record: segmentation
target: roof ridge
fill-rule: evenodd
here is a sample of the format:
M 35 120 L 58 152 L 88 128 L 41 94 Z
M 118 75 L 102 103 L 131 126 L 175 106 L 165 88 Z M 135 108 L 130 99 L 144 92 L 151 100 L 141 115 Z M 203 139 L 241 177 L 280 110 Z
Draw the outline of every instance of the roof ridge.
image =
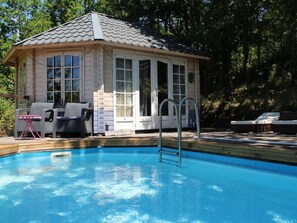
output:
M 98 13 L 92 12 L 91 14 L 92 26 L 93 30 L 94 40 L 104 40 L 104 38 L 100 22 L 100 17 L 99 19 Z

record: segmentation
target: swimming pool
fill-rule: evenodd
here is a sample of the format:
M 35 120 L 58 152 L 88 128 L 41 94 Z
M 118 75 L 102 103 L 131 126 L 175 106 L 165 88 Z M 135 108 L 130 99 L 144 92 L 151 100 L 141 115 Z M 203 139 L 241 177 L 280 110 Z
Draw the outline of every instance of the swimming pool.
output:
M 158 163 L 158 157 L 157 148 L 95 148 L 91 149 L 76 149 L 60 156 L 53 156 L 51 152 L 27 153 L 0 158 L 0 222 L 28 222 L 32 223 L 47 222 L 130 222 L 193 222 L 197 223 L 224 222 L 266 222 L 293 223 L 297 222 L 297 167 L 198 153 L 184 151 L 181 168 L 165 163 Z

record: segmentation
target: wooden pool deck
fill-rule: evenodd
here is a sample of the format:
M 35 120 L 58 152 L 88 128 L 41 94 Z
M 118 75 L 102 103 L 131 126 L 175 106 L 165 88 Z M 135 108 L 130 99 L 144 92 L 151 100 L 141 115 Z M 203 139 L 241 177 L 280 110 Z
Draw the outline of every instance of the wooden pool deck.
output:
M 270 133 L 260 134 L 251 133 L 241 134 L 236 134 L 229 132 L 217 132 L 201 133 L 200 138 L 193 132 L 183 132 L 182 148 L 188 150 L 246 158 L 260 160 L 297 165 L 297 135 L 282 135 Z M 159 133 L 144 133 L 139 134 L 116 136 L 95 136 L 83 138 L 45 138 L 38 140 L 28 138 L 21 140 L 10 137 L 0 137 L 0 156 L 2 156 L 24 152 L 39 151 L 55 150 L 75 148 L 85 148 L 103 146 L 101 147 L 120 146 L 158 146 L 159 142 Z M 177 133 L 167 132 L 163 132 L 163 146 L 170 147 L 177 147 L 178 143 L 177 137 Z

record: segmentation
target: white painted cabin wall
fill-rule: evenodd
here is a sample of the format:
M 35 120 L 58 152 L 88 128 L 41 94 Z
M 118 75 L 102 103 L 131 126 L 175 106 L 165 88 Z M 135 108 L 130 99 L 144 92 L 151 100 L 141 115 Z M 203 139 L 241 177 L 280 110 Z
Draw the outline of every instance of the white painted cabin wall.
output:
M 81 79 L 82 77 L 81 84 L 82 82 L 81 96 L 81 100 L 84 102 L 89 102 L 91 106 L 92 107 L 93 107 L 94 97 L 93 99 L 93 94 L 95 90 L 94 87 L 94 83 L 96 83 L 95 78 L 97 75 L 97 71 L 94 66 L 95 61 L 96 49 L 94 46 L 90 46 L 84 48 L 82 56 L 82 60 L 81 60 L 83 65 L 82 68 L 82 72 Z
M 26 92 L 27 94 L 30 98 L 32 101 L 33 95 L 33 64 L 32 51 L 28 52 L 27 51 L 26 68 L 27 77 L 26 84 Z M 20 63 L 19 64 L 20 66 Z
M 63 53 L 76 51 L 81 53 L 81 72 L 82 78 L 81 83 L 82 91 L 81 100 L 84 101 L 90 102 L 94 109 L 94 133 L 104 133 L 108 125 L 108 131 L 114 131 L 115 129 L 114 117 L 113 84 L 113 52 L 114 48 L 106 46 L 96 45 L 91 45 L 84 48 L 64 48 Z M 34 70 L 33 64 L 35 61 L 35 73 L 36 77 L 35 86 L 36 93 L 35 97 L 35 101 L 46 101 L 46 60 L 48 53 L 58 53 L 63 52 L 59 49 L 54 49 L 48 50 L 36 49 L 34 53 L 33 50 L 27 50 L 25 56 L 27 77 L 26 86 L 26 94 L 33 98 L 34 92 L 33 76 Z M 199 60 L 197 59 L 187 58 L 169 57 L 174 59 L 175 61 L 182 60 L 186 62 L 186 70 L 187 74 L 192 71 L 195 75 L 195 79 L 193 83 L 187 82 L 188 88 L 188 97 L 193 97 L 200 106 L 200 87 Z M 140 52 L 128 51 L 135 55 L 140 55 Z M 151 54 L 143 53 L 145 55 L 154 56 Z M 189 109 L 193 108 L 189 102 Z M 187 123 L 186 121 L 183 124 L 185 128 Z M 155 58 L 159 59 L 160 55 Z
M 103 62 L 104 69 L 103 67 L 104 73 L 103 79 L 104 85 L 104 124 L 108 129 L 108 131 L 114 131 L 114 115 L 113 94 L 113 61 L 112 54 L 113 56 L 112 48 L 110 47 L 103 47 L 104 63 Z

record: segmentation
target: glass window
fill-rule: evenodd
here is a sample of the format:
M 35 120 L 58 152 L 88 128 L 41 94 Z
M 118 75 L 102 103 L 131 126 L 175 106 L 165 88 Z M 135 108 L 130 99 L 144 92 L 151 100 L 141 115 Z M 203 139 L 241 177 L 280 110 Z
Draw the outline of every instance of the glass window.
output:
M 173 99 L 178 103 L 180 103 L 181 100 L 186 97 L 186 91 L 185 70 L 185 66 L 183 65 L 175 65 L 174 63 L 173 68 Z M 185 103 L 182 105 L 181 112 L 182 110 L 182 115 L 185 115 L 186 110 Z
M 64 55 L 58 55 L 52 56 L 47 58 L 47 101 L 56 103 L 65 104 L 68 102 L 80 102 L 80 75 L 81 77 L 80 70 L 80 56 L 74 55 L 66 54 Z
M 117 58 L 116 59 L 116 113 L 118 117 L 132 117 L 133 115 L 133 76 L 132 67 L 133 67 L 131 59 Z
M 80 77 L 79 56 L 69 55 L 64 55 L 64 60 L 65 62 L 64 67 L 65 79 L 64 77 L 65 95 L 65 103 L 72 102 L 79 102 L 80 86 Z
M 71 68 L 65 68 L 65 78 L 67 79 L 71 78 Z
M 180 73 L 179 70 L 179 66 L 177 65 L 173 65 L 173 73 Z
M 49 91 L 53 91 L 53 81 L 49 80 L 51 81 L 47 81 L 47 90 Z
M 80 71 L 79 67 L 76 67 L 72 69 L 72 78 L 77 78 L 75 79 L 80 78 Z
M 71 81 L 70 80 L 66 80 L 65 83 L 65 90 L 67 91 L 71 91 Z
M 162 101 L 168 98 L 168 64 L 160 61 L 158 61 L 157 64 L 158 85 L 158 107 L 159 108 L 161 103 L 162 103 Z M 169 110 L 168 103 L 165 103 L 162 108 L 162 115 L 167 116 L 168 116 L 169 112 Z M 159 109 L 158 109 L 158 113 L 159 111 Z
M 77 67 L 81 66 L 80 65 L 80 57 L 78 56 L 72 56 L 72 66 Z
M 57 67 L 61 67 L 61 56 L 59 55 L 60 56 L 55 56 L 54 59 L 54 66 Z
M 56 79 L 60 79 L 61 77 L 61 68 L 57 68 L 55 69 L 54 70 L 54 78 Z
M 52 58 L 47 58 L 47 67 L 50 68 L 48 67 L 53 67 L 53 58 L 51 57 Z
M 122 81 L 124 80 L 124 75 L 125 77 L 124 72 L 123 70 L 117 70 L 116 73 L 116 77 L 117 81 L 123 80 Z
M 47 59 L 47 100 L 48 102 L 52 102 L 61 101 L 60 93 L 61 89 L 61 80 L 60 82 L 61 74 L 61 56 L 59 55 L 55 56 L 49 57 Z
M 124 69 L 124 59 L 120 58 L 117 58 L 116 61 L 116 68 L 119 69 Z
M 65 67 L 71 67 L 72 65 L 72 60 L 70 59 L 72 59 L 70 55 L 66 55 L 65 58 Z
M 150 116 L 151 114 L 151 61 L 149 60 L 140 60 L 139 63 L 139 84 L 140 104 L 140 115 L 143 116 Z
M 47 79 L 53 79 L 53 70 L 52 69 L 48 69 L 47 72 Z
M 117 94 L 116 98 L 116 102 L 119 106 L 120 104 L 123 105 L 124 103 L 124 94 Z
M 126 82 L 126 92 L 128 93 L 132 93 L 133 91 L 132 86 L 132 82 Z

